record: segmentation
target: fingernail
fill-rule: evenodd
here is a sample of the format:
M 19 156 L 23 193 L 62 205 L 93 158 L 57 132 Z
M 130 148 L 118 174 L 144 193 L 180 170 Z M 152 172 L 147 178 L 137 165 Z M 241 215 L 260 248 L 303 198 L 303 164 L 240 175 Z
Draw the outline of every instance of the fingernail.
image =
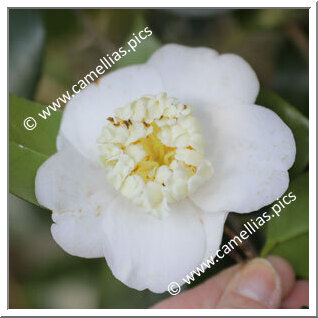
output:
M 275 308 L 279 305 L 281 296 L 281 287 L 279 277 L 271 264 L 265 259 L 258 258 L 253 260 L 246 264 L 238 274 L 236 285 L 236 291 L 241 295 L 263 304 L 269 308 Z

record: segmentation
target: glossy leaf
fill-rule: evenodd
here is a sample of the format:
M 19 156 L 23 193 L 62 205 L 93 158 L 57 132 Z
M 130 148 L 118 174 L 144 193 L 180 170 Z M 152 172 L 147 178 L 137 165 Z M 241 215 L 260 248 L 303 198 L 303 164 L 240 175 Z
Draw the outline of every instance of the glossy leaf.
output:
M 38 204 L 35 197 L 34 190 L 34 183 L 36 172 L 40 165 L 50 156 L 56 152 L 56 138 L 58 131 L 62 114 L 61 111 L 53 112 L 51 116 L 45 120 L 40 118 L 37 114 L 44 108 L 41 105 L 15 96 L 10 96 L 9 101 L 9 189 L 11 193 L 31 203 Z M 25 128 L 23 124 L 25 118 L 30 116 L 37 118 L 39 122 L 37 126 L 34 130 L 30 131 Z
M 47 156 L 31 150 L 20 145 L 10 140 L 9 145 L 9 189 L 11 193 L 31 203 L 38 204 L 35 197 L 34 188 L 34 183 L 37 170 L 43 163 L 47 158 Z
M 37 115 L 45 108 L 41 105 L 16 96 L 10 95 L 9 100 L 9 139 L 34 151 L 49 156 L 56 152 L 56 148 L 55 143 L 62 115 L 62 111 L 51 112 L 51 116 L 45 120 Z M 33 117 L 37 122 L 37 127 L 33 130 L 27 130 L 24 126 L 24 120 L 28 117 Z
M 309 246 L 308 242 L 309 224 L 309 194 L 308 173 L 307 173 L 300 176 L 291 182 L 289 188 L 286 193 L 293 192 L 297 199 L 284 207 L 281 212 L 279 217 L 272 218 L 267 224 L 267 240 L 260 255 L 265 256 L 269 254 L 275 254 L 280 255 L 290 261 L 297 275 L 305 277 L 308 277 L 309 259 Z

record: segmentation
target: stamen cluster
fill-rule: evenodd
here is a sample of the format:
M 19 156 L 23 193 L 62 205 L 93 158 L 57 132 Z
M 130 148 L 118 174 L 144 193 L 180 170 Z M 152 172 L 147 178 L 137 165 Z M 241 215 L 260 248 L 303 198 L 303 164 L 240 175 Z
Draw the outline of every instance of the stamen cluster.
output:
M 168 204 L 183 199 L 193 192 L 212 175 L 212 168 L 210 162 L 204 159 L 204 142 L 201 128 L 197 120 L 191 113 L 191 107 L 181 103 L 173 98 L 169 98 L 166 93 L 145 96 L 117 110 L 114 117 L 107 117 L 108 123 L 103 129 L 102 133 L 98 140 L 100 153 L 100 160 L 105 171 L 107 180 L 126 197 L 130 199 L 136 204 L 143 207 L 146 211 L 157 216 L 163 216 L 169 211 Z

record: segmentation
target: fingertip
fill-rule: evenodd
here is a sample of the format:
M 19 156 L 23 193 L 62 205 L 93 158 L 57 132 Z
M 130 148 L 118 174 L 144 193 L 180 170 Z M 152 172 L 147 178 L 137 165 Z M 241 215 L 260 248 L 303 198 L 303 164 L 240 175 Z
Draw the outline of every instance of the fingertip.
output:
M 271 263 L 267 260 L 263 258 L 254 258 L 245 264 L 230 282 L 218 304 L 217 308 L 252 308 L 256 309 L 265 308 L 279 308 L 281 301 L 281 294 L 282 296 L 281 288 L 280 277 Z
M 154 305 L 151 309 L 192 309 L 215 308 L 215 307 L 223 293 L 230 280 L 241 267 L 242 266 L 238 264 L 225 269 L 216 275 L 210 278 L 203 283 L 189 290 L 185 291 L 180 294 L 176 296 L 172 296 Z
M 298 309 L 302 307 L 302 306 L 306 306 L 309 307 L 309 282 L 305 280 L 298 280 L 300 281 L 296 281 L 294 286 L 291 292 L 290 293 L 283 302 L 282 304 L 282 308 L 287 309 Z
M 293 269 L 290 263 L 286 260 L 279 256 L 275 255 L 270 255 L 266 258 L 272 265 L 278 274 L 280 278 L 282 293 L 282 298 L 284 299 L 291 291 L 295 283 L 295 274 Z

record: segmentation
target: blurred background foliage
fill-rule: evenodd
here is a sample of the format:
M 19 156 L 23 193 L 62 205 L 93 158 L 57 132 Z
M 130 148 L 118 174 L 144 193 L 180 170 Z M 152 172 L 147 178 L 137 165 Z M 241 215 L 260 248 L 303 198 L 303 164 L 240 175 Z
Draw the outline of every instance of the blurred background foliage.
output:
M 269 225 L 267 240 L 265 228 L 257 232 L 247 247 L 252 251 L 265 255 L 270 252 L 281 254 L 291 261 L 300 277 L 308 277 L 308 123 L 308 22 L 308 10 L 276 9 L 192 9 L 120 10 L 111 9 L 73 10 L 50 9 L 46 10 L 22 10 L 10 9 L 9 14 L 9 84 L 11 93 L 47 106 L 97 65 L 100 57 L 117 49 L 137 30 L 145 23 L 153 32 L 146 47 L 128 55 L 124 63 L 116 66 L 145 61 L 150 53 L 162 44 L 172 42 L 186 45 L 211 47 L 222 53 L 229 52 L 239 54 L 248 61 L 257 73 L 263 89 L 258 99 L 259 103 L 271 108 L 272 102 L 280 106 L 275 110 L 292 129 L 298 143 L 303 146 L 301 156 L 291 174 L 292 181 L 291 190 L 297 188 L 297 205 L 291 213 L 291 221 L 285 226 L 283 217 Z M 50 233 L 51 218 L 49 212 L 9 194 L 9 217 L 10 289 L 9 308 L 147 308 L 169 294 L 156 295 L 148 291 L 138 292 L 127 287 L 113 277 L 103 259 L 85 259 L 69 256 L 53 240 Z M 230 214 L 227 224 L 237 234 L 244 221 L 260 214 L 263 210 L 244 216 Z M 234 263 L 235 254 L 230 256 L 196 280 L 190 288 L 201 282 L 221 269 Z M 281 96 L 263 93 L 267 90 L 272 91 Z M 225 243 L 229 237 L 224 236 Z M 287 233 L 283 238 L 281 233 Z

